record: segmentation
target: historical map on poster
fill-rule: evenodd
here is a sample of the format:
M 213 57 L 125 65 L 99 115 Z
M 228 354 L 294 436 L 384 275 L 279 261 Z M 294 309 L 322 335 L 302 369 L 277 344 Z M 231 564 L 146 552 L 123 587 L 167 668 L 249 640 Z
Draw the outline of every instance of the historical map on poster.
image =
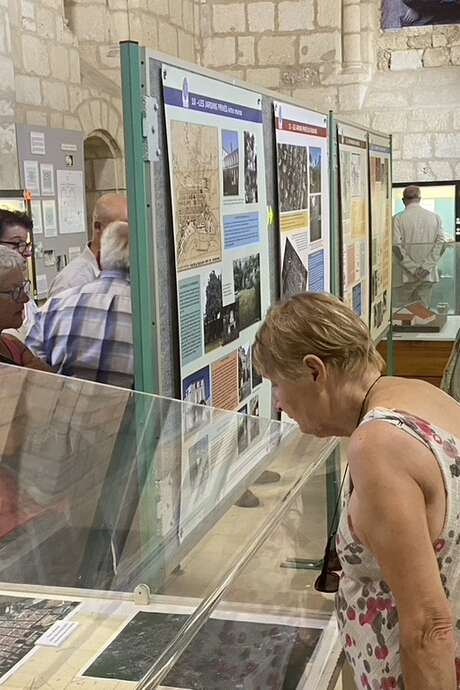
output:
M 340 199 L 340 237 L 342 252 L 342 278 L 341 293 L 346 304 L 369 325 L 369 230 L 368 207 L 368 153 L 367 134 L 364 130 L 344 124 L 339 124 L 338 131 Z
M 330 258 L 328 136 L 328 118 L 324 115 L 284 103 L 274 102 L 277 154 L 277 176 L 280 222 L 281 280 L 281 296 L 287 298 L 295 294 L 307 291 L 321 292 L 330 290 Z
M 382 335 L 390 324 L 391 313 L 392 218 L 391 152 L 390 137 L 369 134 L 369 141 L 370 209 L 371 213 L 371 242 L 370 246 L 371 258 L 370 294 L 371 301 L 370 314 L 370 323 L 372 339 L 376 340 Z
M 221 219 L 221 210 L 219 188 L 219 149 L 217 128 L 175 121 L 171 121 L 172 171 L 176 186 L 175 230 L 176 236 L 177 270 L 182 271 L 204 265 L 220 262 L 222 258 Z

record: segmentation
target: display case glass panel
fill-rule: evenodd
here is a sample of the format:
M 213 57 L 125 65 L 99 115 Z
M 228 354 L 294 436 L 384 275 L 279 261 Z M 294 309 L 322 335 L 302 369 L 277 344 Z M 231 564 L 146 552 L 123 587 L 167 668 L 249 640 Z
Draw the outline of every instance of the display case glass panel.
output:
M 0 624 L 12 631 L 8 651 L 0 668 L 0 680 L 7 687 L 30 687 L 39 676 L 53 690 L 93 687 L 150 687 L 228 689 L 228 669 L 222 676 L 218 668 L 230 664 L 237 675 L 246 673 L 249 684 L 230 687 L 251 687 L 267 673 L 267 660 L 259 674 L 247 671 L 249 649 L 258 650 L 270 630 L 282 630 L 282 669 L 273 688 L 287 687 L 288 677 L 296 680 L 294 687 L 321 687 L 310 684 L 326 645 L 335 642 L 331 601 L 310 590 L 317 571 L 295 569 L 306 560 L 318 567 L 327 533 L 327 480 L 335 481 L 334 468 L 327 462 L 336 442 L 305 437 L 291 425 L 5 365 L 1 366 L 0 483 L 1 490 L 0 551 Z M 152 686 L 141 681 L 151 671 L 162 679 Z M 303 653 L 306 660 L 301 670 L 296 658 Z

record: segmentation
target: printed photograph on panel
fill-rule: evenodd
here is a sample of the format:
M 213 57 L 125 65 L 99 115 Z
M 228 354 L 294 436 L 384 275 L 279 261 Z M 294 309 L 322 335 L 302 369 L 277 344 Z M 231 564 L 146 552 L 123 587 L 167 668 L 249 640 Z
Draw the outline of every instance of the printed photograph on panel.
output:
M 251 349 L 250 345 L 246 345 L 238 347 L 238 378 L 239 400 L 241 402 L 249 396 L 251 392 Z
M 222 130 L 222 164 L 223 186 L 223 196 L 237 196 L 239 193 L 239 167 L 240 163 L 239 146 L 239 140 L 237 131 Z
M 0 658 L 0 679 L 18 664 L 33 649 L 38 639 L 44 635 L 55 623 L 64 619 L 79 604 L 75 602 L 17 597 L 0 596 L 0 621 L 1 649 Z
M 310 147 L 309 152 L 310 174 L 310 193 L 313 194 L 322 192 L 321 184 L 321 149 L 317 147 Z
M 239 259 L 233 260 L 233 267 L 235 298 L 238 305 L 240 327 L 240 331 L 260 321 L 261 317 L 260 271 L 260 254 L 255 254 Z
M 207 264 L 222 261 L 221 218 L 219 182 L 219 145 L 217 128 L 180 122 L 171 121 L 172 171 L 174 181 L 175 211 L 176 253 L 177 270 L 181 271 Z
M 394 29 L 421 26 L 443 24 L 455 24 L 460 23 L 460 0 L 383 0 L 383 29 Z
M 183 389 L 183 401 L 189 403 L 193 403 L 193 405 L 183 405 L 185 424 L 185 431 L 190 432 L 197 429 L 209 419 L 209 411 L 205 407 L 210 405 L 210 374 L 209 367 L 205 367 L 185 378 L 182 383 Z
M 249 442 L 247 408 L 247 404 L 239 410 L 238 421 L 238 453 L 239 455 L 245 451 L 248 447 Z
M 262 376 L 259 374 L 254 365 L 254 346 L 252 346 L 251 351 L 251 358 L 252 380 L 252 389 L 254 389 L 261 384 L 262 384 L 263 380 Z
M 240 328 L 239 323 L 239 313 L 238 304 L 235 302 L 222 308 L 222 315 L 223 333 L 222 344 L 225 345 L 235 340 L 239 337 L 239 332 Z
M 305 668 L 315 655 L 323 630 L 319 628 L 298 627 L 280 622 L 263 621 L 253 622 L 240 615 L 238 620 L 211 619 L 206 622 L 164 680 L 164 687 L 197 690 L 227 690 L 237 688 L 261 688 L 265 690 L 295 690 L 304 687 Z M 187 620 L 187 615 L 180 614 L 139 611 L 83 674 L 87 677 L 135 682 L 139 681 L 178 633 Z M 246 418 L 242 417 L 242 439 L 244 436 L 244 422 Z
M 314 242 L 321 239 L 322 235 L 321 201 L 321 195 L 311 195 L 310 198 L 310 241 Z
M 203 317 L 205 352 L 209 352 L 219 347 L 222 343 L 222 276 L 219 270 L 213 269 L 209 274 L 204 284 L 203 307 L 204 310 Z
M 351 188 L 353 197 L 358 197 L 362 195 L 362 191 L 361 166 L 361 158 L 360 154 L 352 153 L 351 156 Z
M 289 239 L 286 239 L 283 261 L 281 283 L 281 295 L 285 300 L 296 294 L 307 291 L 308 279 L 308 272 L 292 244 Z
M 278 189 L 280 210 L 282 212 L 308 209 L 308 151 L 306 147 L 287 144 L 277 144 Z
M 244 133 L 244 165 L 245 187 L 245 203 L 258 203 L 258 173 L 257 152 L 256 139 L 254 133 L 246 131 Z

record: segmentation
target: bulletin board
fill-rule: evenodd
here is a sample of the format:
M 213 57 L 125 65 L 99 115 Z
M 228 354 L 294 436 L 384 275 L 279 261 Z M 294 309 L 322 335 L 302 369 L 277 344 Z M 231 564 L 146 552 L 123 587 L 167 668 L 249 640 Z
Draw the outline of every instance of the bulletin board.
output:
M 54 129 L 25 125 L 17 125 L 17 142 L 21 184 L 26 192 L 31 193 L 31 212 L 34 225 L 34 241 L 37 299 L 46 299 L 49 286 L 59 271 L 80 254 L 88 240 L 87 231 L 84 167 L 83 136 L 82 132 L 60 129 Z

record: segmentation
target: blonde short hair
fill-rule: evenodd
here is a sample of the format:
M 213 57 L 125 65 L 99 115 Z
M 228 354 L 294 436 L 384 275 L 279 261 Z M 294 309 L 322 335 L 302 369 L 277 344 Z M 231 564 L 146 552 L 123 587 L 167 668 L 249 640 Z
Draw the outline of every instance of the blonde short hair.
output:
M 358 374 L 364 371 L 370 364 L 382 371 L 384 362 L 371 339 L 368 328 L 358 316 L 339 299 L 329 294 L 308 292 L 297 295 L 282 303 L 271 308 L 257 334 L 254 349 L 254 363 L 260 374 L 267 377 L 295 381 L 305 373 L 305 366 L 302 361 L 306 355 L 316 355 L 325 363 L 344 373 Z

